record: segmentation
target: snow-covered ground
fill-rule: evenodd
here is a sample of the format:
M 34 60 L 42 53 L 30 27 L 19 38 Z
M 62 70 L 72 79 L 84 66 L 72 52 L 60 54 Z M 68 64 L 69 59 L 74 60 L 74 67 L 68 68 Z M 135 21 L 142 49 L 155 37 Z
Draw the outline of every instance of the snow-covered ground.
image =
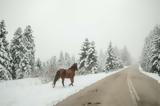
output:
M 56 104 L 64 99 L 69 96 L 90 85 L 94 83 L 99 80 L 103 79 L 104 77 L 109 76 L 122 70 L 121 68 L 121 70 L 108 73 L 90 74 L 89 75 L 77 76 L 75 78 L 75 82 L 73 88 L 72 86 L 68 86 L 70 82 L 69 80 L 65 80 L 65 83 L 66 87 L 62 87 L 61 80 L 58 81 L 55 88 L 52 88 L 52 82 L 50 82 L 46 84 L 42 84 L 40 80 L 37 78 L 30 78 L 19 80 L 8 81 L 4 82 L 0 82 L 0 106 L 53 106 L 53 104 Z
M 159 84 L 160 82 L 160 76 L 158 74 L 146 72 L 147 71 L 143 71 L 143 70 L 139 65 L 139 68 L 140 72 L 141 72 L 146 75 L 158 81 Z

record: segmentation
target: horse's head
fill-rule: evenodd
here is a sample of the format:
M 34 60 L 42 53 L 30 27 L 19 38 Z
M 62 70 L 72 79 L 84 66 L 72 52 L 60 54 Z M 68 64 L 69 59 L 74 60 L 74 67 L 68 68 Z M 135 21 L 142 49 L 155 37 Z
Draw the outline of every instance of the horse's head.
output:
M 78 71 L 77 63 L 74 63 L 72 66 L 72 68 L 76 71 L 77 70 Z

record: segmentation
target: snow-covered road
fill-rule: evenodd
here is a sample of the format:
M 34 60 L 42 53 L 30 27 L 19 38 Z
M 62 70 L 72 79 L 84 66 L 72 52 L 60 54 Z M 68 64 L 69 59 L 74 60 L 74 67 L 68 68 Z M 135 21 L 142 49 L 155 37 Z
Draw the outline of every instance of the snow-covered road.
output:
M 65 80 L 65 83 L 66 87 L 62 87 L 61 80 L 58 81 L 55 88 L 52 88 L 52 82 L 50 82 L 46 84 L 41 84 L 41 82 L 39 79 L 35 78 L 29 78 L 20 80 L 8 81 L 4 82 L 0 82 L 0 106 L 51 106 L 61 101 L 67 97 L 90 85 L 96 82 L 97 81 L 102 79 L 107 76 L 111 75 L 120 71 L 121 70 L 117 71 L 116 71 L 108 73 L 90 74 L 91 75 L 76 76 L 75 78 L 75 82 L 73 88 L 72 86 L 68 86 L 70 82 L 69 80 Z

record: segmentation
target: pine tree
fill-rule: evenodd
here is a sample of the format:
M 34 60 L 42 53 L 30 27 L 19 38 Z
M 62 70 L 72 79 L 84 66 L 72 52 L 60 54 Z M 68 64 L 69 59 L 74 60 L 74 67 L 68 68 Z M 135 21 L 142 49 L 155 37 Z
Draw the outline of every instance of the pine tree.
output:
M 75 56 L 72 55 L 71 58 L 71 62 L 72 64 L 76 62 L 76 60 Z
M 24 52 L 25 54 L 24 47 L 22 40 L 23 40 L 22 29 L 19 27 L 14 34 L 14 36 L 12 40 L 11 41 L 10 52 L 12 59 L 13 66 L 12 67 L 13 75 L 12 73 L 13 79 L 20 78 L 20 76 L 23 76 L 22 69 L 21 65 L 20 67 L 21 61 L 21 60 L 23 57 Z
M 53 56 L 51 59 L 44 63 L 43 63 L 42 67 L 43 65 L 43 71 L 42 75 L 43 77 L 43 81 L 47 82 L 52 81 L 57 71 L 57 69 L 62 68 L 64 67 L 59 67 L 58 64 L 59 64 L 57 60 L 56 56 Z
M 105 54 L 101 49 L 98 56 L 98 71 L 101 72 L 99 71 L 104 71 L 105 66 L 105 62 L 106 58 Z
M 25 77 L 30 77 L 32 73 L 34 70 L 35 56 L 35 46 L 33 37 L 32 32 L 31 26 L 27 26 L 25 30 L 24 31 L 24 35 L 23 33 L 24 38 L 23 39 L 24 49 L 25 53 L 23 55 L 22 61 L 20 65 L 22 68 L 22 72 L 24 73 L 22 77 L 22 78 Z
M 63 52 L 61 51 L 59 56 L 58 63 L 58 67 L 61 68 L 65 68 L 65 60 Z
M 42 61 L 38 58 L 35 63 L 35 68 L 33 74 L 32 72 L 32 76 L 37 77 L 41 76 L 43 72 L 42 73 L 43 70 Z
M 79 62 L 79 66 L 80 70 L 81 68 L 85 69 L 85 66 L 87 57 L 87 53 L 89 49 L 90 43 L 88 39 L 86 38 L 84 42 L 83 43 L 81 50 Z
M 160 26 L 155 26 L 155 27 L 152 33 L 153 38 L 152 39 L 153 45 L 153 49 L 151 48 L 152 49 L 151 62 L 152 65 L 151 72 L 158 73 L 160 76 Z
M 121 58 L 124 65 L 127 66 L 131 64 L 131 57 L 126 46 L 125 46 L 122 51 L 121 54 Z
M 97 72 L 97 66 L 98 68 L 97 61 L 97 53 L 95 49 L 95 43 L 93 40 L 90 44 L 89 48 L 87 52 L 86 62 L 85 66 L 87 71 L 88 70 L 91 71 L 93 73 Z
M 117 57 L 114 50 L 112 46 L 112 43 L 110 42 L 107 52 L 107 55 L 105 69 L 106 71 L 110 71 L 118 69 L 123 67 L 121 60 Z
M 40 59 L 38 58 L 36 62 L 36 67 L 39 69 L 37 70 L 42 70 L 42 63 Z
M 5 23 L 3 19 L 0 23 L 0 80 L 8 80 L 12 79 L 11 63 L 11 57 L 9 52 L 9 48 L 8 46 L 9 44 L 6 39 L 6 36 L 8 32 L 7 33 L 5 26 L 6 28 Z
M 65 62 L 65 66 L 66 68 L 71 66 L 73 64 L 71 60 L 71 58 L 69 54 L 70 53 L 65 52 L 65 57 L 64 55 Z
M 142 52 L 141 59 L 141 66 L 145 71 L 150 72 L 152 66 L 151 61 L 152 50 L 151 49 L 153 46 L 151 33 L 150 36 L 146 37 L 144 45 Z

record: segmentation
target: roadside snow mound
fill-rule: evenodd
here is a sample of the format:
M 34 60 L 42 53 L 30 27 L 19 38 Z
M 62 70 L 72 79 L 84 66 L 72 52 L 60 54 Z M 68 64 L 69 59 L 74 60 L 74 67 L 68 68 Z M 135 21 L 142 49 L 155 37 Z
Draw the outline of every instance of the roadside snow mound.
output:
M 6 88 L 17 87 L 25 87 L 39 85 L 41 84 L 41 81 L 37 78 L 24 78 L 26 79 L 12 80 L 0 82 L 0 88 L 4 88 L 2 87 Z
M 139 65 L 139 68 L 140 72 L 141 72 L 146 75 L 158 81 L 159 84 L 160 82 L 160 76 L 159 75 L 155 73 L 151 73 L 144 71 L 143 70 Z

